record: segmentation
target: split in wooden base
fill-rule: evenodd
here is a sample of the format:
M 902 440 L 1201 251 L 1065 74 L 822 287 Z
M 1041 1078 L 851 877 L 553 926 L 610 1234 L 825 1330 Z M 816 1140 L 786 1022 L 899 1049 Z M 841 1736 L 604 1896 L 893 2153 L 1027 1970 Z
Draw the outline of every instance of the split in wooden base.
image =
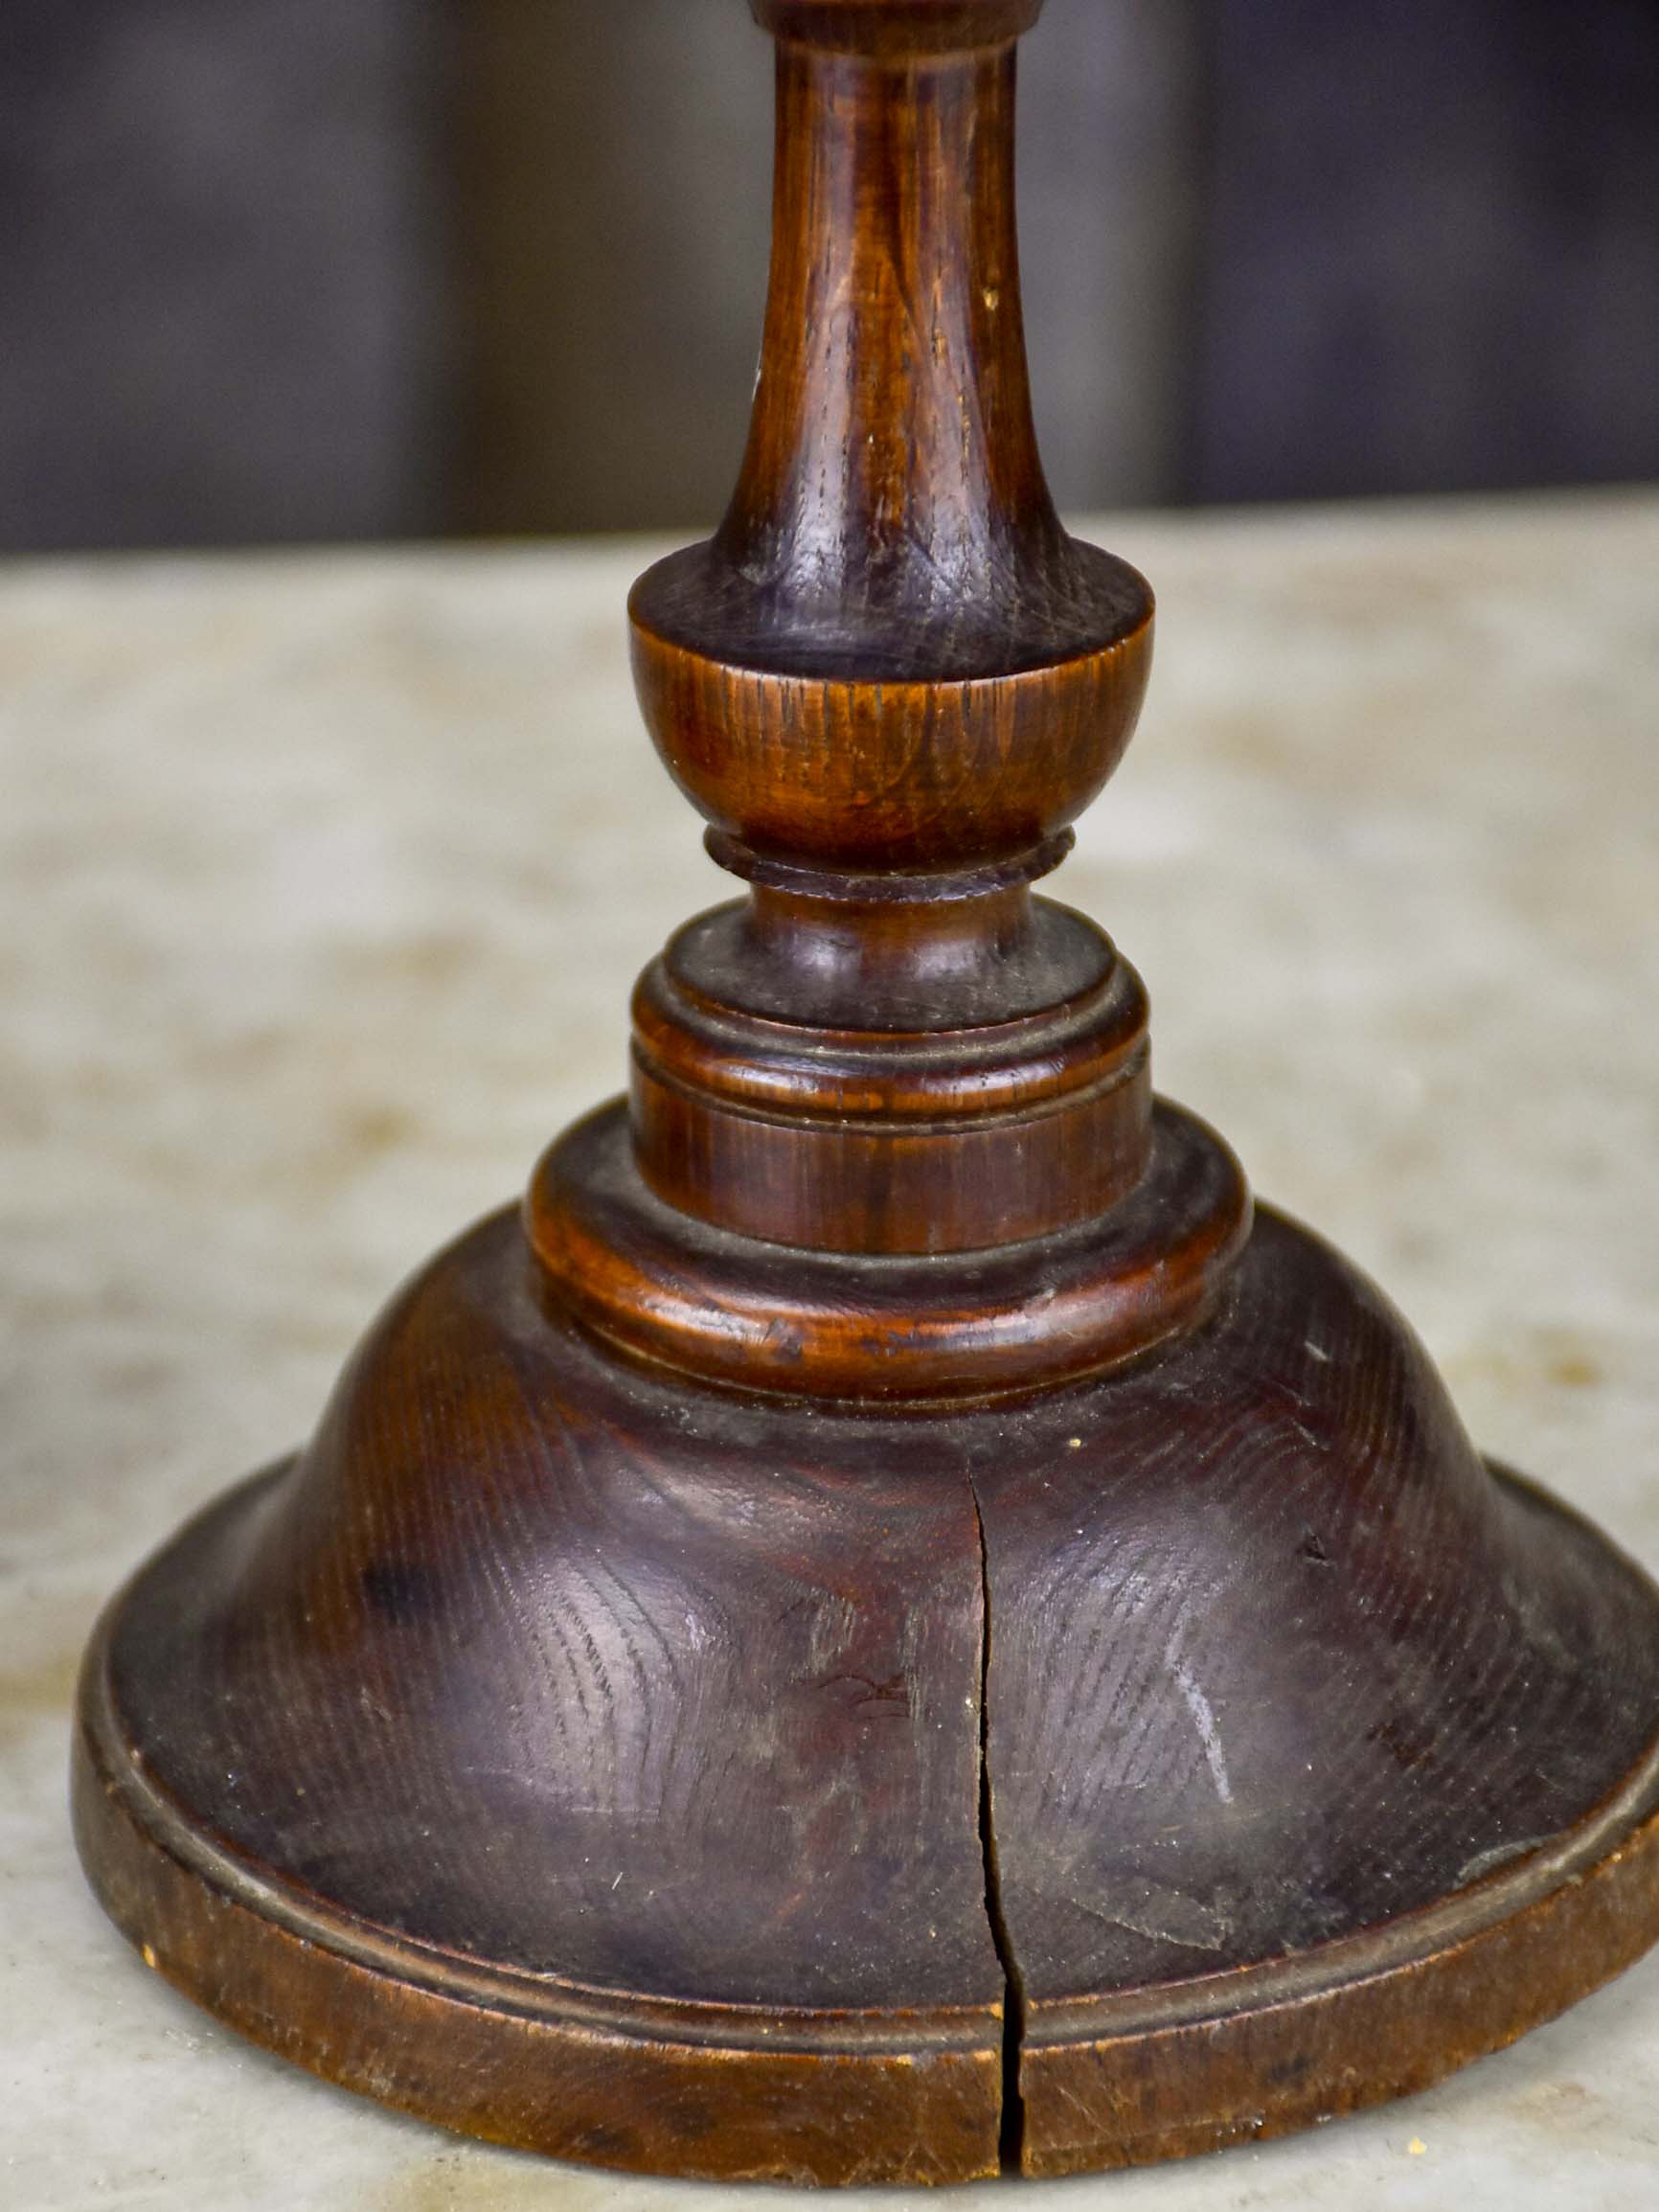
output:
M 1659 1926 L 1659 1758 L 1650 1758 L 1598 1813 L 1527 1862 L 1381 1929 L 1253 1968 L 1055 2007 L 1002 2052 L 989 2015 L 755 2016 L 745 2008 L 658 2006 L 464 1961 L 338 1914 L 224 1852 L 145 1781 L 108 1709 L 89 1719 L 77 1764 L 77 1829 L 102 1903 L 155 1970 L 247 2038 L 343 2086 L 478 2137 L 559 2157 L 703 2178 L 935 2183 L 987 2177 L 1005 2163 L 1034 2178 L 1154 2162 L 1275 2137 L 1417 2090 L 1553 2017 L 1639 1958 Z M 1021 2101 L 1012 2125 L 999 2103 L 1011 2075 Z
M 1370 1287 L 1306 1233 L 1263 1211 L 1213 1314 L 1173 1345 L 1038 1394 L 923 1415 L 699 1386 L 606 1349 L 547 1310 L 517 1217 L 484 1223 L 408 1288 L 358 1355 L 310 1452 L 241 1487 L 191 1525 L 117 1599 L 87 1661 L 75 1797 L 82 1857 L 109 1912 L 158 1971 L 247 2035 L 335 2080 L 487 2138 L 631 2170 L 829 2182 L 960 2180 L 1012 2162 L 1034 2175 L 1144 2161 L 1278 2133 L 1421 2086 L 1550 2016 L 1631 1960 L 1659 1933 L 1659 1595 L 1594 1530 L 1470 1452 L 1424 1357 Z

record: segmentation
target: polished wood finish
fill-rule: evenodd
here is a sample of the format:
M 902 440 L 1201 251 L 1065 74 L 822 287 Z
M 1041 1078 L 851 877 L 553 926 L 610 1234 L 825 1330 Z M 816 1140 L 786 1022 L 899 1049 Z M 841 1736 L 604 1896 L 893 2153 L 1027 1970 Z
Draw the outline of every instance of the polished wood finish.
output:
M 836 901 L 758 887 L 749 905 L 720 910 L 688 925 L 643 978 L 634 1001 L 632 1115 L 641 1170 L 660 1197 L 713 1224 L 801 1245 L 865 1253 L 957 1251 L 1036 1236 L 1101 1214 L 1141 1182 L 1150 1156 L 1152 1105 L 1145 994 L 1137 976 L 1089 924 L 1016 887 L 976 896 L 883 900 L 865 890 Z M 995 974 L 999 1020 L 976 1023 L 988 970 Z
M 1659 1933 L 1659 1593 L 1593 1529 L 1475 1454 L 1423 1351 L 1375 1289 L 1314 1236 L 1253 1202 L 1223 1142 L 1150 1091 L 1146 992 L 1095 924 L 1034 892 L 1127 743 L 1148 673 L 1152 598 L 1132 569 L 1066 536 L 1047 497 L 1032 434 L 1013 250 L 1013 44 L 1037 0 L 754 0 L 781 45 L 772 293 L 747 459 L 721 531 L 648 572 L 631 598 L 634 671 L 648 726 L 744 895 L 684 927 L 635 994 L 632 1088 L 554 1143 L 526 1195 L 428 1263 L 364 1338 L 309 1445 L 181 1530 L 114 1602 L 87 1656 L 74 1786 L 79 1845 L 102 1902 L 152 1966 L 243 2033 L 346 2085 L 485 2137 L 622 2168 L 729 2178 L 921 2183 L 1139 2162 L 1284 2132 L 1430 2081 L 1583 1995 Z
M 938 1257 L 820 1252 L 702 1227 L 655 1197 L 631 1154 L 620 1106 L 593 1114 L 562 1137 L 536 1169 L 527 1206 L 529 1239 L 556 1302 L 618 1347 L 709 1381 L 867 1403 L 1003 1397 L 1124 1361 L 1189 1327 L 1216 1306 L 1250 1226 L 1250 1198 L 1238 1162 L 1200 1122 L 1169 1106 L 1161 1108 L 1148 1171 L 1132 1193 L 1105 1215 L 1039 1240 L 1023 1240 L 968 1254 L 960 1269 L 943 1268 Z
M 730 511 L 715 539 L 657 563 L 630 597 L 635 676 L 646 718 L 667 765 L 711 824 L 715 855 L 753 883 L 750 901 L 682 931 L 636 998 L 634 1118 L 641 1171 L 661 1197 L 712 1224 L 791 1245 L 869 1253 L 950 1252 L 1031 1238 L 1102 1213 L 1142 1179 L 1149 1152 L 1145 994 L 1094 924 L 1029 893 L 1064 854 L 1069 824 L 1099 791 L 1129 739 L 1148 677 L 1153 603 L 1144 579 L 1061 529 L 1036 457 L 1019 308 L 1012 180 L 1014 51 L 1008 39 L 1030 9 L 916 7 L 765 10 L 780 34 L 774 248 L 762 359 L 747 452 Z

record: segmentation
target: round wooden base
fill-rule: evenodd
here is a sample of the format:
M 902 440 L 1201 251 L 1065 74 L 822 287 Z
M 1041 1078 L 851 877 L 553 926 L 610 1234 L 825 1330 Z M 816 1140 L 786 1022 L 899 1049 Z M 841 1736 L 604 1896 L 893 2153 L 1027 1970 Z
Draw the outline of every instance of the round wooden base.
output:
M 111 1605 L 83 1678 L 74 1801 L 80 1852 L 102 1902 L 153 1968 L 241 2033 L 347 2087 L 489 2139 L 628 2170 L 844 2183 L 961 2180 L 1011 2164 L 1035 2175 L 1148 2161 L 1279 2133 L 1422 2086 L 1556 2013 L 1636 1957 L 1659 1933 L 1659 1593 L 1592 1528 L 1470 1452 L 1423 1354 L 1369 1285 L 1305 1231 L 1262 1212 L 1221 1308 L 1183 1339 L 1105 1374 L 980 1406 L 860 1409 L 693 1383 L 603 1347 L 546 1309 L 517 1217 L 486 1221 L 408 1287 L 352 1362 L 309 1451 L 234 1491 L 183 1530 Z
M 102 1646 L 90 1659 L 74 1788 L 78 1842 L 102 1904 L 149 1965 L 242 2035 L 338 2084 L 472 2135 L 556 2156 L 694 2177 L 839 2183 L 959 2181 L 997 2171 L 1002 2059 L 989 2017 L 855 2016 L 670 2005 L 571 1986 L 447 1953 L 341 1912 L 237 1858 L 147 1780 L 109 1706 Z M 1244 1970 L 1056 2007 L 1027 2025 L 1020 2064 L 1025 2123 L 1017 2165 L 1034 2177 L 1156 2161 L 1269 2138 L 1420 2088 L 1554 2016 L 1637 1959 L 1659 1933 L 1659 1757 L 1653 1757 L 1594 1815 L 1520 1867 L 1355 1938 Z

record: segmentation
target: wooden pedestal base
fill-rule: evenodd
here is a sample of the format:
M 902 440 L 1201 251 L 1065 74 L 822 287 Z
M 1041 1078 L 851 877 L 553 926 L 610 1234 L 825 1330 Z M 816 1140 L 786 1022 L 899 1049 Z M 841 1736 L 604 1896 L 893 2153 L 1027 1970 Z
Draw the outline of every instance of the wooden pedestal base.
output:
M 483 1223 L 404 1290 L 352 1363 L 311 1449 L 232 1493 L 172 1540 L 114 1603 L 87 1662 L 75 1790 L 80 1850 L 106 1908 L 157 1970 L 242 2032 L 338 2082 L 489 2138 L 626 2169 L 834 2182 L 960 2180 L 1011 2162 L 1035 2175 L 1162 2158 L 1271 2134 L 1422 2085 L 1556 2012 L 1631 1960 L 1659 1933 L 1659 1595 L 1594 1530 L 1471 1452 L 1421 1352 L 1373 1288 L 1306 1232 L 1262 1212 L 1206 1320 L 1110 1371 L 987 1404 L 879 1410 L 695 1383 L 606 1349 L 550 1307 L 518 1217 Z
M 361 1345 L 308 1448 L 193 1523 L 114 1603 L 84 1680 L 75 1804 L 87 1871 L 113 1916 L 163 1973 L 248 2035 L 343 2083 L 484 2136 L 626 2169 L 827 2181 L 936 2181 L 1155 2160 L 1292 2128 L 1429 2081 L 1573 2000 L 1658 1935 L 1659 1594 L 1591 1529 L 1477 1459 L 1420 1348 L 1374 1288 L 1304 1230 L 1260 1214 L 1220 1140 L 1152 1095 L 1146 992 L 1099 928 L 1034 892 L 1124 752 L 1148 681 L 1154 608 L 1144 579 L 1061 529 L 1036 458 L 1020 324 L 1012 191 L 1014 45 L 1041 0 L 751 0 L 780 42 L 772 285 L 751 436 L 734 502 L 716 536 L 648 570 L 630 600 L 636 688 L 657 747 L 748 895 L 680 930 L 635 994 L 632 1099 L 580 1123 L 541 1161 L 522 1212 L 484 1222 L 414 1280 Z

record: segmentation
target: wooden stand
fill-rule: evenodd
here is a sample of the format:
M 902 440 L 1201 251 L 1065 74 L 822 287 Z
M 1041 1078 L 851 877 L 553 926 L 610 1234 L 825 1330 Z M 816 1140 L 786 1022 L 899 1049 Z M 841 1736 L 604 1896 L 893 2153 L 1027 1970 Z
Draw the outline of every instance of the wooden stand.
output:
M 748 895 L 687 925 L 638 989 L 632 1092 L 557 1142 L 517 1207 L 476 1226 L 403 1289 L 353 1357 L 307 1449 L 229 1494 L 158 1553 L 109 1608 L 86 1661 L 75 1785 L 79 1843 L 101 1900 L 153 1967 L 237 2029 L 330 2078 L 476 2134 L 602 2164 L 698 2176 L 901 2182 L 1150 2161 L 1282 2132 L 1426 2083 L 1553 2013 L 1634 1958 L 1659 1932 L 1659 1595 L 1593 1528 L 1473 1452 L 1423 1352 L 1374 1288 L 1303 1228 L 1258 1209 L 1221 1141 L 1150 1090 L 1143 987 L 1090 921 L 1033 894 L 1127 742 L 1148 673 L 1153 602 L 1138 574 L 1061 531 L 1034 447 L 1021 333 L 1011 194 L 1013 45 L 1040 0 L 753 0 L 780 42 L 776 234 L 762 367 L 739 489 L 717 537 L 652 568 L 632 597 L 635 679 L 655 743 Z

